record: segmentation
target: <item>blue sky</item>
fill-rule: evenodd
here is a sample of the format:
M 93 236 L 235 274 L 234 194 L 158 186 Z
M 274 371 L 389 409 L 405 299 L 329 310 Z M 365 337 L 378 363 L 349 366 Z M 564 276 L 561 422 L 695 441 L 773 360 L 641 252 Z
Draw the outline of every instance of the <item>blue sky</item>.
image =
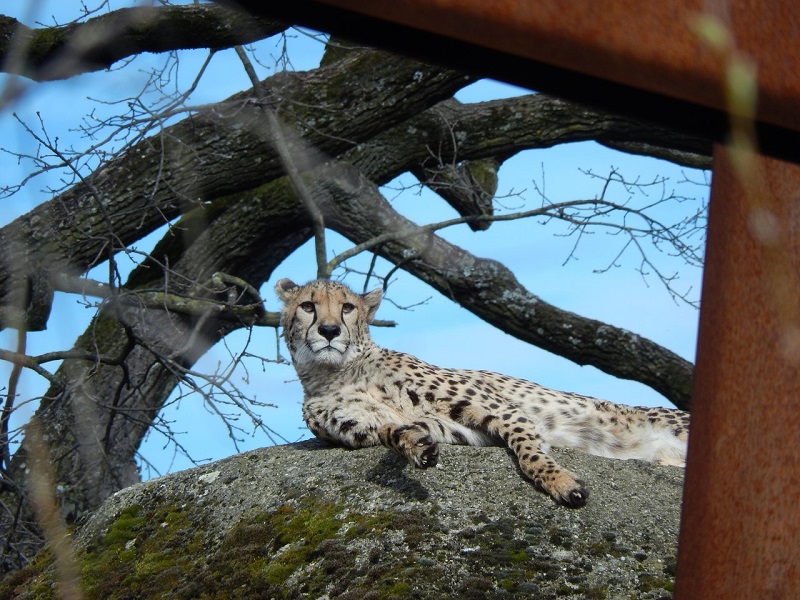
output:
M 659 343 L 690 360 L 694 360 L 698 310 L 674 301 L 654 276 L 644 278 L 636 269 L 639 260 L 631 253 L 604 274 L 594 272 L 610 265 L 620 248 L 620 238 L 600 232 L 583 238 L 572 259 L 567 261 L 574 244 L 564 225 L 531 220 L 493 224 L 489 231 L 473 233 L 464 225 L 445 230 L 439 234 L 480 257 L 494 258 L 506 264 L 532 293 L 559 307 L 633 331 Z M 377 316 L 397 321 L 398 327 L 373 329 L 373 336 L 380 345 L 415 354 L 426 361 L 444 366 L 495 370 L 546 385 L 629 404 L 669 405 L 662 396 L 640 384 L 616 379 L 589 367 L 581 367 L 497 331 L 414 278 L 401 272 L 390 288 L 389 299 L 400 305 L 417 305 L 405 311 L 386 301 Z M 622 154 L 590 142 L 521 153 L 502 166 L 498 193 L 507 212 L 536 206 L 539 199 L 533 188 L 544 183 L 551 201 L 596 197 L 602 184 L 582 173 L 581 169 L 605 175 L 614 167 L 630 179 L 668 178 L 665 188 L 688 196 L 705 197 L 706 186 L 680 183 L 686 177 L 702 183 L 706 174 L 681 168 L 665 162 Z M 51 136 L 59 136 L 61 143 L 85 144 L 73 131 L 90 110 L 109 111 L 116 109 L 96 102 L 135 94 L 145 81 L 144 68 L 161 59 L 143 55 L 123 70 L 84 75 L 62 82 L 39 84 L 22 83 L 28 87 L 18 102 L 0 111 L 0 138 L 3 147 L 31 153 L 37 148 L 10 113 L 38 128 L 37 110 Z M 301 389 L 290 366 L 269 364 L 253 359 L 234 375 L 243 390 L 258 400 L 275 406 L 255 409 L 272 429 L 291 442 L 308 436 L 300 418 Z M 222 458 L 237 451 L 218 417 L 196 396 L 187 396 L 166 409 L 165 418 L 173 422 L 181 443 L 198 460 Z M 48 331 L 29 334 L 29 353 L 69 348 L 94 314 L 74 297 L 58 294 Z M 213 102 L 249 86 L 248 79 L 232 51 L 223 51 L 215 56 L 191 103 Z M 455 217 L 455 212 L 433 193 L 415 188 L 400 193 L 396 190 L 415 181 L 405 175 L 384 190 L 397 210 L 421 224 Z M 55 174 L 33 180 L 14 197 L 0 199 L 0 226 L 52 196 L 42 189 L 55 183 Z M 313 249 L 307 244 L 282 265 L 261 291 L 269 310 L 279 308 L 271 287 L 283 276 L 301 282 L 314 277 Z M 141 451 L 160 473 L 185 467 L 192 463 L 168 446 L 164 437 L 153 433 Z M 317 65 L 322 49 L 318 40 L 294 31 L 287 40 L 293 69 L 304 70 Z M 518 88 L 484 80 L 459 93 L 458 98 L 468 103 L 522 93 Z M 238 332 L 207 354 L 195 368 L 212 370 L 229 362 L 231 353 L 245 347 L 245 332 Z M 680 271 L 679 288 L 692 290 L 691 297 L 699 298 L 701 272 L 665 255 L 658 258 L 664 271 Z M 23 374 L 18 425 L 36 404 L 24 402 L 44 392 L 44 381 L 29 371 Z M 18 183 L 30 169 L 7 154 L 0 154 L 0 186 Z M 253 332 L 248 351 L 275 358 L 275 330 L 265 328 Z M 239 450 L 268 445 L 270 440 L 242 419 Z M 181 56 L 179 80 L 190 82 L 207 53 L 200 51 Z M 255 47 L 264 64 L 272 66 L 282 50 L 282 40 L 261 42 Z M 32 24 L 24 9 L 32 4 L 17 3 L 0 11 Z M 329 252 L 346 250 L 351 244 L 340 236 L 329 236 Z M 62 2 L 40 7 L 38 20 L 50 22 L 46 16 L 63 7 Z M 14 332 L 0 332 L 0 347 L 14 349 Z M 9 366 L 0 362 L 0 388 L 7 386 Z M 625 201 L 630 194 L 619 188 L 613 198 Z M 0 90 L 11 80 L 1 76 Z M 676 204 L 665 211 L 686 209 Z M 146 251 L 146 241 L 136 246 Z

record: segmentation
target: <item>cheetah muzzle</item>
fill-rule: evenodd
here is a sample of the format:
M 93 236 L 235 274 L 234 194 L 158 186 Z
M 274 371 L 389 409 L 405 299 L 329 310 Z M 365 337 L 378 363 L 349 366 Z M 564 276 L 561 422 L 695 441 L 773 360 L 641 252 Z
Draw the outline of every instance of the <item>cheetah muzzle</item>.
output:
M 679 410 L 625 406 L 566 392 L 555 391 L 527 381 L 485 371 L 439 368 L 411 356 L 378 347 L 370 338 L 369 327 L 383 296 L 380 289 L 358 295 L 341 283 L 321 279 L 301 286 L 282 278 L 275 287 L 282 304 L 281 321 L 283 334 L 304 390 L 303 417 L 312 434 L 322 439 L 352 448 L 382 445 L 399 453 L 418 469 L 437 466 L 440 444 L 505 445 L 515 454 L 522 474 L 561 505 L 576 508 L 586 505 L 588 494 L 582 481 L 547 454 L 551 446 L 570 447 L 599 456 L 642 460 L 677 466 L 684 465 L 689 426 L 689 414 Z

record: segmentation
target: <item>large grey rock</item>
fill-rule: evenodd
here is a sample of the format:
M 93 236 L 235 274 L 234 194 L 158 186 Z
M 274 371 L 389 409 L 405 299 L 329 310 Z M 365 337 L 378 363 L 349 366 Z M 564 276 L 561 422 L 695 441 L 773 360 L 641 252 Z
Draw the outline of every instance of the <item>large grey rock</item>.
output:
M 502 448 L 443 447 L 440 467 L 424 471 L 413 469 L 382 448 L 347 451 L 313 441 L 258 450 L 130 487 L 111 497 L 75 536 L 82 553 L 85 592 L 89 598 L 437 598 L 670 598 L 673 583 L 683 471 L 677 468 L 655 466 L 635 461 L 613 461 L 571 452 L 553 452 L 557 459 L 584 478 L 590 489 L 589 505 L 577 511 L 560 507 L 523 480 L 510 456 Z M 30 598 L 49 585 L 46 574 L 33 573 L 17 597 Z

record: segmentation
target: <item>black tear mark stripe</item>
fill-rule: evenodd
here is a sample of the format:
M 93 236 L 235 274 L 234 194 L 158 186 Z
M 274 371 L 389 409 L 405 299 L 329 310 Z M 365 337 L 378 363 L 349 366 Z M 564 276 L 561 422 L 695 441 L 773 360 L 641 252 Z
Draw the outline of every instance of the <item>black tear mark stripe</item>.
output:
M 314 325 L 317 321 L 317 313 L 318 312 L 314 311 L 312 321 L 308 328 L 306 329 L 305 336 L 306 340 L 308 340 L 309 334 L 312 329 L 313 329 Z

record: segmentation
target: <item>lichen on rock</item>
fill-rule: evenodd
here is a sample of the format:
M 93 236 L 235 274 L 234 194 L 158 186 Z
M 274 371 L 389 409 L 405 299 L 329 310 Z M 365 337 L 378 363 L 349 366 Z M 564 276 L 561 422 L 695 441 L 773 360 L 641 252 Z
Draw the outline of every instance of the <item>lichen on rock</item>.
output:
M 587 506 L 577 511 L 559 507 L 524 480 L 503 448 L 443 447 L 441 467 L 418 472 L 381 447 L 350 451 L 312 441 L 262 449 L 133 486 L 114 495 L 76 533 L 86 598 L 120 599 L 157 598 L 350 598 L 359 600 L 393 598 L 670 598 L 673 581 L 683 471 L 634 461 L 614 461 L 563 451 L 561 459 L 588 481 L 593 493 Z M 0 598 L 57 598 L 47 558 L 0 586 Z

